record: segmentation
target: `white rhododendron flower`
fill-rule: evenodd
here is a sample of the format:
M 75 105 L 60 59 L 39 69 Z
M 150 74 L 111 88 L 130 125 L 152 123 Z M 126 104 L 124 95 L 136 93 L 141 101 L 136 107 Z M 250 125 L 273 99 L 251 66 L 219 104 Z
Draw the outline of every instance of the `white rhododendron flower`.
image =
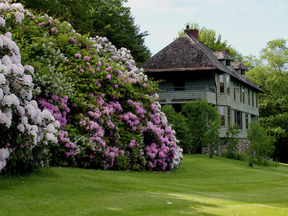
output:
M 17 127 L 18 130 L 22 133 L 24 133 L 25 129 L 25 128 L 24 124 L 19 124 Z
M 57 131 L 54 126 L 54 125 L 50 123 L 51 124 L 47 125 L 47 129 L 49 133 L 53 133 L 53 134 L 57 132 Z
M 19 98 L 15 95 L 13 94 L 9 95 L 5 95 L 1 104 L 3 105 L 1 106 L 6 106 L 11 107 L 11 105 L 14 105 L 19 106 L 20 104 Z
M 5 84 L 6 79 L 5 78 L 4 74 L 0 74 L 0 84 Z

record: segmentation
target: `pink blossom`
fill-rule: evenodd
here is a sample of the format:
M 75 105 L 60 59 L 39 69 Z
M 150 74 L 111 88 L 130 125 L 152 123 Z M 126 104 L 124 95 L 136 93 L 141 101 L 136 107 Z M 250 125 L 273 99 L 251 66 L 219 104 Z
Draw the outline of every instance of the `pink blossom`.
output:
M 81 54 L 80 53 L 76 53 L 74 57 L 80 59 L 81 59 Z
M 57 34 L 57 30 L 54 26 L 52 29 L 51 27 L 51 33 L 53 34 Z
M 88 56 L 84 56 L 84 58 L 83 59 L 87 61 L 91 60 L 90 59 L 90 57 Z
M 111 80 L 111 75 L 109 74 L 105 76 L 107 77 L 106 78 L 109 80 Z

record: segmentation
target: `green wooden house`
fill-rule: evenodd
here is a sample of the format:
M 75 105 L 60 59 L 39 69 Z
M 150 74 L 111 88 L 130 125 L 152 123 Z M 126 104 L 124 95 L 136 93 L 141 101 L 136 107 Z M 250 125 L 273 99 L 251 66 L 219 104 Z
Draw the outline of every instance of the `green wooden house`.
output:
M 233 62 L 233 59 L 226 50 L 212 50 L 198 40 L 198 30 L 192 29 L 187 29 L 184 34 L 156 54 L 140 66 L 144 69 L 145 73 L 156 80 L 164 80 L 159 84 L 160 91 L 158 92 L 161 104 L 167 104 L 172 105 L 177 111 L 181 110 L 181 104 L 186 102 L 205 98 L 211 104 L 217 106 L 219 112 L 221 116 L 221 125 L 220 136 L 224 137 L 227 127 L 228 122 L 235 123 L 239 123 L 241 132 L 239 138 L 247 138 L 247 130 L 251 121 L 258 121 L 259 112 L 258 107 L 258 94 L 263 92 L 259 87 L 246 77 L 246 67 L 240 62 Z

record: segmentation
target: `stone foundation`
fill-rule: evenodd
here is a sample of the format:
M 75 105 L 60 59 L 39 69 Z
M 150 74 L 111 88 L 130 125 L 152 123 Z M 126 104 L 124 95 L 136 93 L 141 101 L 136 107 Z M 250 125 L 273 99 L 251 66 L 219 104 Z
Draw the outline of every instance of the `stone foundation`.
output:
M 241 153 L 245 153 L 246 148 L 247 148 L 250 143 L 250 141 L 246 139 L 239 139 L 238 146 L 237 144 L 238 151 L 236 152 Z M 222 152 L 227 146 L 227 144 L 223 142 L 222 141 L 218 148 L 219 149 L 214 151 L 214 155 L 221 156 Z M 208 155 L 209 153 L 209 148 L 207 147 L 203 147 L 202 150 L 202 154 L 204 154 Z

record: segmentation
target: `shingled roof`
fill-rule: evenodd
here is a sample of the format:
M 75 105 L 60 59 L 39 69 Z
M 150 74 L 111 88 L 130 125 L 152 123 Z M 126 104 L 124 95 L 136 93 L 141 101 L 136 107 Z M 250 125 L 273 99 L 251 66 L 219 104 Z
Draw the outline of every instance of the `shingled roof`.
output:
M 240 69 L 245 70 L 248 68 L 243 64 L 241 63 L 243 62 L 232 62 L 232 67 L 235 69 Z
M 246 77 L 241 76 L 238 72 L 234 70 L 230 71 L 227 67 L 220 63 L 216 55 L 222 58 L 221 54 L 226 56 L 223 57 L 230 60 L 233 59 L 226 51 L 222 51 L 216 52 L 197 40 L 193 35 L 184 33 L 183 35 L 171 43 L 149 59 L 140 66 L 147 73 L 159 72 L 188 71 L 195 72 L 201 70 L 217 70 L 229 74 L 233 78 L 242 83 L 250 86 L 260 92 L 264 92 L 260 88 Z
M 213 52 L 215 56 L 216 56 L 218 60 L 225 60 L 223 59 L 228 60 L 235 60 L 229 55 L 229 51 L 227 50 L 217 50 Z

